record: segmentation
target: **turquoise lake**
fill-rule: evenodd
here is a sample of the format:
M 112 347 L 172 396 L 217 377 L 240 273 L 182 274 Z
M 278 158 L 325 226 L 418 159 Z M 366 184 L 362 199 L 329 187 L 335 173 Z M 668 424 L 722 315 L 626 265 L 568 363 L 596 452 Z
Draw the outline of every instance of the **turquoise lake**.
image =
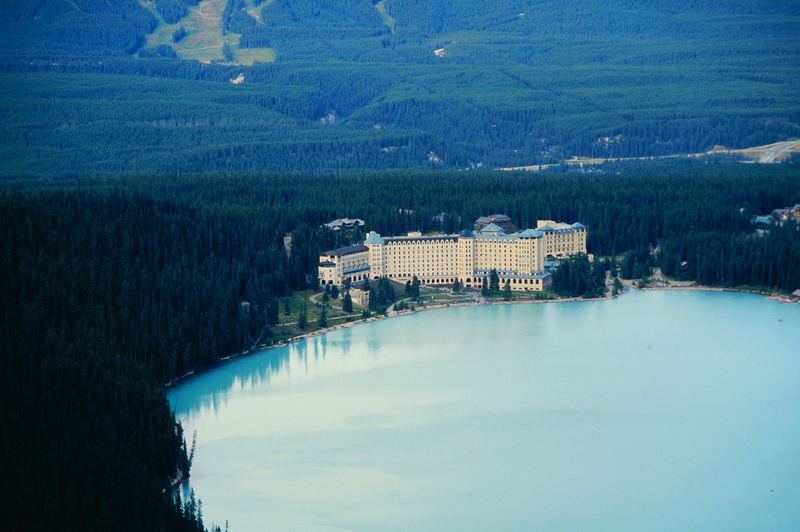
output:
M 612 301 L 450 308 L 361 325 L 243 358 L 192 379 L 170 391 L 169 399 L 189 438 L 196 430 L 197 444 L 190 482 L 202 504 L 205 523 L 230 524 L 232 531 L 582 530 L 800 530 L 800 304 L 782 304 L 754 295 L 711 292 L 632 292 Z

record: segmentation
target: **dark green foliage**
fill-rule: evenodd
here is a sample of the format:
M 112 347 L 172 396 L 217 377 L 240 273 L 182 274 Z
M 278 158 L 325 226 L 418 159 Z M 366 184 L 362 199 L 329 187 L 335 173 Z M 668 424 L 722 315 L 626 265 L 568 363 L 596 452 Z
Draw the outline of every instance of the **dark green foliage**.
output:
M 138 1 L 62 0 L 3 2 L 0 17 L 4 38 L 0 44 L 0 112 L 7 127 L 0 131 L 6 173 L 59 175 L 74 172 L 304 171 L 393 168 L 452 168 L 509 166 L 558 161 L 573 155 L 622 157 L 700 152 L 719 144 L 739 148 L 795 137 L 800 116 L 800 10 L 795 2 L 740 0 L 732 2 L 648 2 L 576 0 L 569 2 L 502 0 L 498 2 L 390 0 L 385 5 L 398 24 L 390 32 L 369 0 L 277 0 L 263 7 L 263 23 L 247 13 L 247 0 L 230 0 L 224 12 L 225 32 L 241 34 L 240 47 L 273 47 L 278 59 L 274 65 L 228 66 L 171 60 L 172 49 L 142 48 L 157 21 Z M 176 18 L 186 9 L 183 0 L 159 0 L 159 9 Z M 244 72 L 247 83 L 233 86 L 227 81 Z M 225 61 L 236 61 L 235 52 L 226 46 Z M 442 45 L 448 52 L 444 59 L 432 55 Z M 319 122 L 335 112 L 336 124 Z M 23 83 L 12 74 L 25 74 Z
M 330 296 L 333 300 L 338 299 L 340 291 L 339 290 L 338 286 L 334 285 L 332 285 L 330 291 Z
M 562 261 L 558 268 L 553 274 L 553 291 L 564 297 L 577 297 L 582 296 L 587 298 L 600 297 L 604 295 L 606 290 L 605 281 L 608 263 L 597 258 L 592 266 L 585 254 L 580 254 Z
M 166 23 L 171 24 L 175 24 L 188 14 L 188 10 L 186 5 L 183 0 L 155 0 L 155 7 Z
M 136 0 L 15 0 L 0 3 L 0 25 L 3 30 L 3 39 L 0 48 L 4 55 L 31 57 L 55 57 L 93 55 L 123 56 L 135 52 L 143 44 L 146 34 L 155 29 L 157 22 L 154 16 Z
M 396 300 L 396 296 L 393 285 L 389 279 L 385 277 L 382 277 L 377 280 L 377 284 L 369 286 L 369 309 L 373 311 L 383 312 Z
M 489 282 L 488 289 L 490 293 L 495 294 L 499 292 L 500 288 L 500 283 L 498 273 L 496 269 L 491 269 L 489 276 Z
M 650 276 L 653 260 L 648 246 L 637 246 L 632 250 L 625 253 L 622 259 L 620 269 L 620 274 L 623 279 L 645 279 Z
M 406 296 L 411 298 L 415 300 L 419 299 L 420 295 L 420 281 L 415 274 L 411 280 L 406 282 L 405 291 Z
M 172 39 L 173 43 L 177 43 L 187 36 L 188 32 L 184 26 L 180 26 L 179 28 L 174 31 L 172 35 Z
M 512 297 L 512 292 L 511 288 L 510 281 L 506 280 L 506 281 L 503 288 L 503 297 L 505 301 L 511 301 Z
M 176 54 L 175 50 L 169 45 L 160 44 L 155 47 L 151 48 L 142 48 L 139 52 L 139 57 L 144 58 L 175 58 Z
M 342 304 L 342 308 L 344 312 L 353 312 L 353 305 L 349 290 L 344 293 Z
M 301 330 L 305 330 L 308 326 L 308 316 L 306 308 L 303 308 L 300 313 L 299 315 L 298 322 L 298 326 Z
M 11 522 L 23 515 L 28 529 L 76 528 L 85 529 L 195 529 L 192 516 L 184 517 L 171 501 L 170 479 L 189 473 L 185 443 L 167 405 L 161 384 L 188 371 L 208 365 L 220 355 L 248 348 L 263 324 L 271 293 L 286 286 L 275 274 L 283 269 L 281 254 L 275 247 L 275 236 L 237 216 L 119 194 L 69 193 L 22 193 L 0 192 L 0 212 L 2 272 L 0 334 L 4 339 L 0 389 L 3 396 L 2 422 L 6 455 L 6 480 L 15 486 L 9 503 Z
M 800 287 L 800 232 L 790 224 L 783 227 L 772 227 L 763 237 L 752 234 L 730 234 L 719 231 L 698 233 L 672 238 L 664 243 L 658 256 L 658 262 L 664 274 L 677 279 L 695 280 L 703 284 L 730 287 L 745 286 L 790 292 Z
M 327 327 L 328 323 L 327 318 L 327 313 L 325 309 L 323 308 L 320 313 L 319 315 L 318 322 L 318 327 L 323 328 Z

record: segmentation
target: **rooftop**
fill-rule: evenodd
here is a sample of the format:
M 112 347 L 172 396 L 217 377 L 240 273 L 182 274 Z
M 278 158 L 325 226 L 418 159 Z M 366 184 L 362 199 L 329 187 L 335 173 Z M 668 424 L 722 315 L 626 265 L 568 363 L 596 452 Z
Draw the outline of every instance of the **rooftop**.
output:
M 354 245 L 352 246 L 344 247 L 325 251 L 321 253 L 321 255 L 333 257 L 337 257 L 344 256 L 356 253 L 369 251 L 365 245 Z
M 340 218 L 327 223 L 323 225 L 334 230 L 338 230 L 344 228 L 350 228 L 361 227 L 365 225 L 364 221 L 360 219 Z
M 502 214 L 491 214 L 493 215 L 479 217 L 475 222 L 477 224 L 488 224 L 493 222 L 498 223 L 506 223 L 511 221 L 510 217 L 506 215 Z
M 480 231 L 481 234 L 486 233 L 505 233 L 504 229 L 494 223 L 489 223 L 489 224 L 482 228 Z
M 370 231 L 368 234 L 364 244 L 367 245 L 381 245 L 385 243 L 385 242 L 381 235 L 374 231 Z
M 540 238 L 544 236 L 544 233 L 538 230 L 532 229 L 526 229 L 515 234 L 522 238 Z

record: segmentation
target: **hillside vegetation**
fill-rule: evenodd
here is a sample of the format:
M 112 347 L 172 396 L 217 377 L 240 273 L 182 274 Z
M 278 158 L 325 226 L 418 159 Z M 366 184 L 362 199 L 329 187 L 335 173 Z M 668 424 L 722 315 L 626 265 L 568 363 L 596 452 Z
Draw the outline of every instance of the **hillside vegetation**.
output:
M 4 173 L 16 175 L 130 171 L 344 170 L 353 168 L 515 166 L 554 162 L 571 156 L 624 157 L 702 152 L 718 145 L 734 148 L 761 145 L 800 136 L 800 1 L 685 2 L 676 0 L 635 2 L 575 0 L 571 2 L 506 0 L 488 3 L 471 0 L 345 0 L 176 0 L 107 2 L 102 0 L 25 0 L 0 6 L 0 107 Z

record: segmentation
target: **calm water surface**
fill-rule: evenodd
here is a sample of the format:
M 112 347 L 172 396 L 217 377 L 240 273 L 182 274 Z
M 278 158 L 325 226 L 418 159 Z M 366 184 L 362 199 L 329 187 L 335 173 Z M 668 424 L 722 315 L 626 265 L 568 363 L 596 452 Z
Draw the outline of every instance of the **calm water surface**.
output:
M 168 398 L 189 435 L 196 430 L 198 441 L 190 485 L 202 500 L 205 522 L 230 523 L 231 530 L 615 530 L 800 530 L 800 305 L 780 304 L 758 296 L 700 292 L 632 292 L 615 301 L 460 308 L 433 311 L 356 327 L 245 358 L 200 376 L 171 391 Z

